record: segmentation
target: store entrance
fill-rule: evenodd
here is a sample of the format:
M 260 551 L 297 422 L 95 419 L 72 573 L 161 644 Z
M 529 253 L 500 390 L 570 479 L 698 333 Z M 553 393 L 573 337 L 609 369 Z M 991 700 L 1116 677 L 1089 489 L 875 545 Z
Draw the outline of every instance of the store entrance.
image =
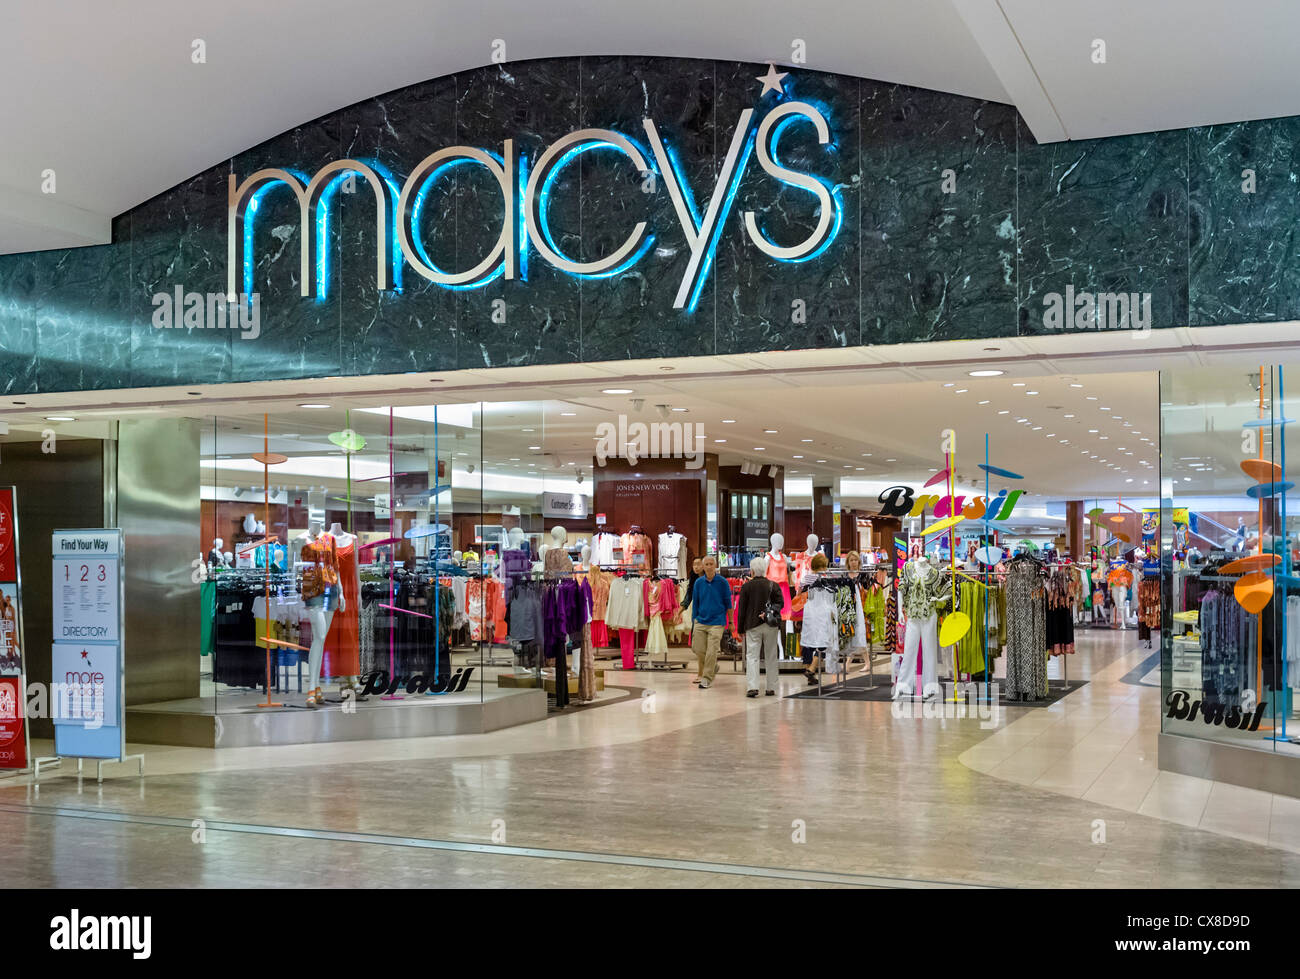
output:
M 655 377 L 577 384 L 519 372 L 509 385 L 464 386 L 446 397 L 406 391 L 315 390 L 311 401 L 247 394 L 187 415 L 197 440 L 200 496 L 193 536 L 192 594 L 172 598 L 198 606 L 199 635 L 168 669 L 194 677 L 192 697 L 131 705 L 134 738 L 228 745 L 448 733 L 490 729 L 627 699 L 641 678 L 671 673 L 707 688 L 721 675 L 752 689 L 742 643 L 740 591 L 754 577 L 772 582 L 780 599 L 775 672 L 827 694 L 856 677 L 871 689 L 896 687 L 901 656 L 899 558 L 923 552 L 936 567 L 964 562 L 977 575 L 1020 550 L 1047 564 L 1124 558 L 1120 544 L 1142 539 L 1140 523 L 1102 526 L 1094 514 L 1140 513 L 1139 497 L 1155 495 L 1157 461 L 1152 374 L 978 377 L 956 364 L 932 380 L 885 383 L 833 364 L 790 375 L 676 363 Z M 835 590 L 806 589 L 811 574 L 829 586 L 853 576 L 858 619 L 841 638 L 813 634 Z M 947 534 L 930 529 L 955 513 L 968 519 Z M 992 680 L 993 665 L 957 672 Z M 221 722 L 194 735 L 197 716 Z M 975 556 L 996 547 L 997 561 Z

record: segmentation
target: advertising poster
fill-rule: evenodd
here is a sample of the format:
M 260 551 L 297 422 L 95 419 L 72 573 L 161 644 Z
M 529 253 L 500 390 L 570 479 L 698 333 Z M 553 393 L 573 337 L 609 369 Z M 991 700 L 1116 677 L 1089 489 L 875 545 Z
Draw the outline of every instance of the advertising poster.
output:
M 22 770 L 27 768 L 29 755 L 28 732 L 25 722 L 26 684 L 20 592 L 20 571 L 15 487 L 0 488 L 0 770 Z

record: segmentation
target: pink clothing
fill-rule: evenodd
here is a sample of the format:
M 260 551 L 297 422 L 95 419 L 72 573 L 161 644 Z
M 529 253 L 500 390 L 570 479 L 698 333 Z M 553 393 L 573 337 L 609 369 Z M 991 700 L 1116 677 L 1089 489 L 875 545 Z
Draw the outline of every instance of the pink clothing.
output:
M 765 575 L 768 579 L 780 585 L 789 585 L 789 568 L 788 557 L 783 553 L 779 555 L 769 552 L 767 556 L 767 569 Z

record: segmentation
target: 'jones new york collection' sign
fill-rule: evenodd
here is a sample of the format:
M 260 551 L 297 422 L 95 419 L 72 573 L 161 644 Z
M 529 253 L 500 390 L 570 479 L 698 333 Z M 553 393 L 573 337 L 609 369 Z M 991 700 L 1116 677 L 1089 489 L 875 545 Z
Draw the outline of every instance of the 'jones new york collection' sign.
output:
M 645 220 L 636 220 L 621 245 L 601 257 L 585 261 L 564 253 L 552 232 L 546 215 L 557 176 L 582 153 L 601 151 L 621 154 L 646 187 L 665 187 L 687 242 L 689 258 L 672 306 L 693 312 L 706 282 L 721 232 L 751 158 L 776 181 L 809 193 L 816 224 L 804 240 L 783 246 L 766 236 L 754 211 L 743 211 L 742 221 L 751 243 L 775 261 L 806 262 L 822 254 L 833 242 L 842 223 L 843 205 L 833 184 L 819 176 L 794 170 L 779 162 L 780 139 L 792 124 L 812 125 L 819 144 L 833 151 L 829 122 L 820 107 L 806 101 L 783 101 L 782 75 L 771 68 L 762 88 L 778 92 L 776 104 L 760 95 L 760 106 L 741 111 L 703 216 L 697 211 L 695 193 L 653 119 L 643 119 L 644 146 L 637 138 L 608 129 L 582 128 L 558 139 L 531 161 L 506 137 L 499 152 L 463 144 L 439 149 L 417 162 L 401 185 L 378 163 L 346 158 L 327 164 L 309 178 L 282 168 L 261 169 L 241 180 L 234 173 L 228 177 L 228 301 L 253 294 L 254 235 L 261 198 L 275 188 L 289 187 L 299 205 L 301 234 L 301 295 L 323 297 L 327 286 L 330 206 L 340 187 L 368 186 L 374 195 L 377 248 L 376 280 L 379 290 L 399 289 L 403 266 L 443 288 L 477 289 L 502 276 L 507 280 L 519 277 L 531 249 L 557 269 L 579 278 L 609 278 L 633 268 L 651 249 L 656 238 Z M 471 267 L 454 271 L 434 263 L 420 234 L 420 214 L 431 191 L 448 172 L 461 165 L 482 168 L 500 189 L 501 201 L 499 233 L 494 245 Z

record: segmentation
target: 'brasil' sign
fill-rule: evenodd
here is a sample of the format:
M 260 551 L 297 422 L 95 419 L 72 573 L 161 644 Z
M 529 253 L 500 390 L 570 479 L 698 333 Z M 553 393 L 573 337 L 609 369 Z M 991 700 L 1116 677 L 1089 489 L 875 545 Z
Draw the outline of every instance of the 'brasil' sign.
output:
M 936 494 L 918 494 L 914 488 L 902 485 L 886 488 L 878 497 L 881 508 L 879 515 L 883 517 L 919 517 L 929 508 L 933 508 L 933 517 L 938 518 L 960 515 L 968 519 L 979 519 L 987 517 L 988 521 L 1000 521 L 1009 518 L 1016 503 L 1024 491 L 1016 490 L 1009 493 L 1004 488 L 991 502 L 981 496 L 973 497 L 969 503 L 963 503 L 967 499 L 965 495 L 943 496 Z
M 426 279 L 448 289 L 479 289 L 497 278 L 525 280 L 530 248 L 558 270 L 582 279 L 610 278 L 630 269 L 650 251 L 655 239 L 644 220 L 636 221 L 621 245 L 603 257 L 585 262 L 563 252 L 551 232 L 546 214 L 557 176 L 582 153 L 608 150 L 622 155 L 647 186 L 665 185 L 686 240 L 690 256 L 672 306 L 694 312 L 723 229 L 751 157 L 774 180 L 807 192 L 815 199 L 816 226 L 803 241 L 790 245 L 776 244 L 761 230 L 755 211 L 743 211 L 742 220 L 749 238 L 759 250 L 778 262 L 808 262 L 830 247 L 842 223 L 843 207 L 836 187 L 824 178 L 791 169 L 778 162 L 778 147 L 783 134 L 796 122 L 813 126 L 819 144 L 835 149 L 823 109 L 807 101 L 784 101 L 783 74 L 771 69 L 765 78 L 759 107 L 741 111 L 703 216 L 675 155 L 651 118 L 642 119 L 646 147 L 629 135 L 601 128 L 580 129 L 558 139 L 530 162 L 507 137 L 500 152 L 461 144 L 437 150 L 418 162 L 401 185 L 378 162 L 348 159 L 330 162 L 309 178 L 282 168 L 261 169 L 241 180 L 233 173 L 228 178 L 228 302 L 239 302 L 241 272 L 244 296 L 253 296 L 253 241 L 260 199 L 273 188 L 288 187 L 299 204 L 301 235 L 301 295 L 323 299 L 327 288 L 330 204 L 341 186 L 369 185 L 375 200 L 377 243 L 376 279 L 379 290 L 400 289 L 404 264 Z M 420 235 L 420 212 L 432 188 L 455 166 L 483 167 L 500 188 L 502 205 L 499 233 L 493 247 L 473 267 L 454 271 L 437 267 Z M 778 92 L 775 104 L 764 96 L 770 90 Z

